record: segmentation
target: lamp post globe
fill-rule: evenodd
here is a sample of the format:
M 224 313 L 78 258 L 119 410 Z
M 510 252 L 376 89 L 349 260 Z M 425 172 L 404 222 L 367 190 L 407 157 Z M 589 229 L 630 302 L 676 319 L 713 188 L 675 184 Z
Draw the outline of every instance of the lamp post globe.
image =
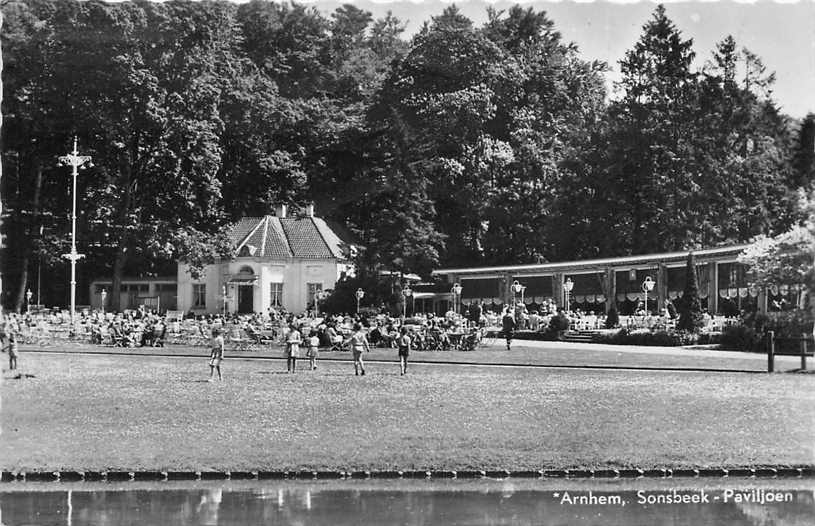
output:
M 521 303 L 525 302 L 524 301 L 524 292 L 526 288 L 527 287 L 518 282 L 520 281 L 515 280 L 512 285 L 514 294 L 514 296 L 520 293 L 521 297 Z
M 358 315 L 359 314 L 360 306 L 360 302 L 363 298 L 365 294 L 364 290 L 360 288 L 359 287 L 355 293 L 355 295 L 357 302 L 357 307 L 356 311 Z
M 403 290 L 402 289 L 403 303 L 403 318 L 406 318 L 406 308 L 408 299 L 412 296 L 413 292 L 411 288 L 409 286 L 405 286 Z
M 648 316 L 648 293 L 654 289 L 655 283 L 650 276 L 647 276 L 642 284 L 642 289 L 644 293 L 644 302 L 645 312 Z
M 574 282 L 570 279 L 572 278 L 567 278 L 563 285 L 566 293 L 566 311 L 569 312 L 570 310 L 570 306 L 569 297 L 574 285 Z
M 462 286 L 458 283 L 455 283 L 452 288 L 451 291 L 453 295 L 454 305 L 454 312 L 458 313 L 458 298 L 461 294 L 462 290 Z

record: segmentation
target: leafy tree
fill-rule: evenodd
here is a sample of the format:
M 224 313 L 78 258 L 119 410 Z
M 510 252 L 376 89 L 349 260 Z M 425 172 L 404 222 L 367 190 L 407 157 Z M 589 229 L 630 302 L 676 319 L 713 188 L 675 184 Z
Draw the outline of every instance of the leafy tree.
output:
M 677 323 L 677 329 L 696 333 L 704 324 L 699 296 L 698 283 L 693 253 L 689 252 L 687 260 L 685 288 L 683 294 L 680 304 L 679 319 Z
M 799 128 L 792 161 L 793 177 L 790 182 L 792 187 L 808 188 L 810 189 L 815 188 L 815 114 L 809 113 L 802 121 Z
M 608 132 L 610 165 L 605 176 L 609 189 L 620 204 L 614 223 L 619 226 L 621 233 L 618 239 L 623 252 L 635 253 L 680 248 L 683 243 L 681 232 L 691 221 L 692 203 L 696 191 L 695 173 L 687 164 L 693 156 L 689 146 L 694 129 L 690 112 L 696 103 L 696 74 L 690 69 L 693 59 L 692 40 L 684 38 L 666 14 L 664 7 L 659 5 L 646 25 L 639 40 L 620 62 L 622 78 L 619 85 L 625 94 L 609 108 L 611 123 Z

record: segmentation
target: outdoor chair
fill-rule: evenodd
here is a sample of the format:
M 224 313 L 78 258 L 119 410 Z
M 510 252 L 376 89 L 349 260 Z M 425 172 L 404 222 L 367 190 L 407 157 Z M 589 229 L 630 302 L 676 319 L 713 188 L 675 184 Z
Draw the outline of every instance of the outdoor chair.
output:
M 161 324 L 159 325 L 155 325 L 153 329 L 153 347 L 164 347 L 165 343 L 165 339 L 167 332 L 167 328 L 165 324 Z
M 239 327 L 234 327 L 229 330 L 227 339 L 232 348 L 233 351 L 248 351 L 255 350 L 254 341 L 248 337 L 243 329 Z

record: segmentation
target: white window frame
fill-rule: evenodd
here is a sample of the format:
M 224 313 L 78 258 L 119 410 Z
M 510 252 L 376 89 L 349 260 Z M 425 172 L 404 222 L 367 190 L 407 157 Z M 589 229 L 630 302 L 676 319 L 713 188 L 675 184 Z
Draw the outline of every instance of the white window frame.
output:
M 202 309 L 206 308 L 206 283 L 192 283 L 192 309 Z
M 283 282 L 270 282 L 270 301 L 269 306 L 273 308 L 278 308 L 283 306 L 282 300 L 283 298 Z

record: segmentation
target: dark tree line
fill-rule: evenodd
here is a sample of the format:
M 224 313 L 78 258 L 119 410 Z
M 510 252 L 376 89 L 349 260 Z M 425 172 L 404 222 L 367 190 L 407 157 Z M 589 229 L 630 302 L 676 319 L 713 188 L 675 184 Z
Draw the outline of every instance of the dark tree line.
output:
M 3 193 L 7 242 L 3 262 L 5 305 L 20 308 L 36 267 L 45 269 L 44 301 L 64 303 L 63 254 L 68 251 L 70 200 L 68 169 L 55 166 L 77 135 L 82 154 L 91 155 L 95 166 L 80 174 L 79 247 L 88 256 L 81 266 L 85 278 L 112 275 L 116 290 L 123 276 L 173 274 L 177 257 L 199 265 L 230 252 L 221 227 L 241 216 L 272 213 L 274 203 L 316 203 L 318 214 L 348 226 L 366 248 L 358 259 L 363 273 L 380 269 L 426 273 L 435 266 L 530 262 L 684 249 L 748 240 L 759 233 L 779 233 L 800 220 L 799 193 L 813 190 L 815 115 L 798 122 L 780 113 L 772 98 L 773 77 L 758 57 L 725 36 L 699 71 L 692 68 L 693 42 L 683 37 L 660 5 L 643 27 L 641 37 L 619 62 L 623 78 L 610 98 L 602 81 L 607 65 L 581 56 L 576 46 L 563 40 L 547 13 L 516 6 L 506 11 L 489 10 L 487 22 L 478 28 L 452 5 L 430 20 L 410 39 L 404 38 L 404 23 L 390 15 L 380 19 L 350 4 L 327 16 L 312 7 L 255 0 L 247 3 L 172 1 L 158 4 L 142 0 L 120 3 L 26 0 L 3 3 Z

